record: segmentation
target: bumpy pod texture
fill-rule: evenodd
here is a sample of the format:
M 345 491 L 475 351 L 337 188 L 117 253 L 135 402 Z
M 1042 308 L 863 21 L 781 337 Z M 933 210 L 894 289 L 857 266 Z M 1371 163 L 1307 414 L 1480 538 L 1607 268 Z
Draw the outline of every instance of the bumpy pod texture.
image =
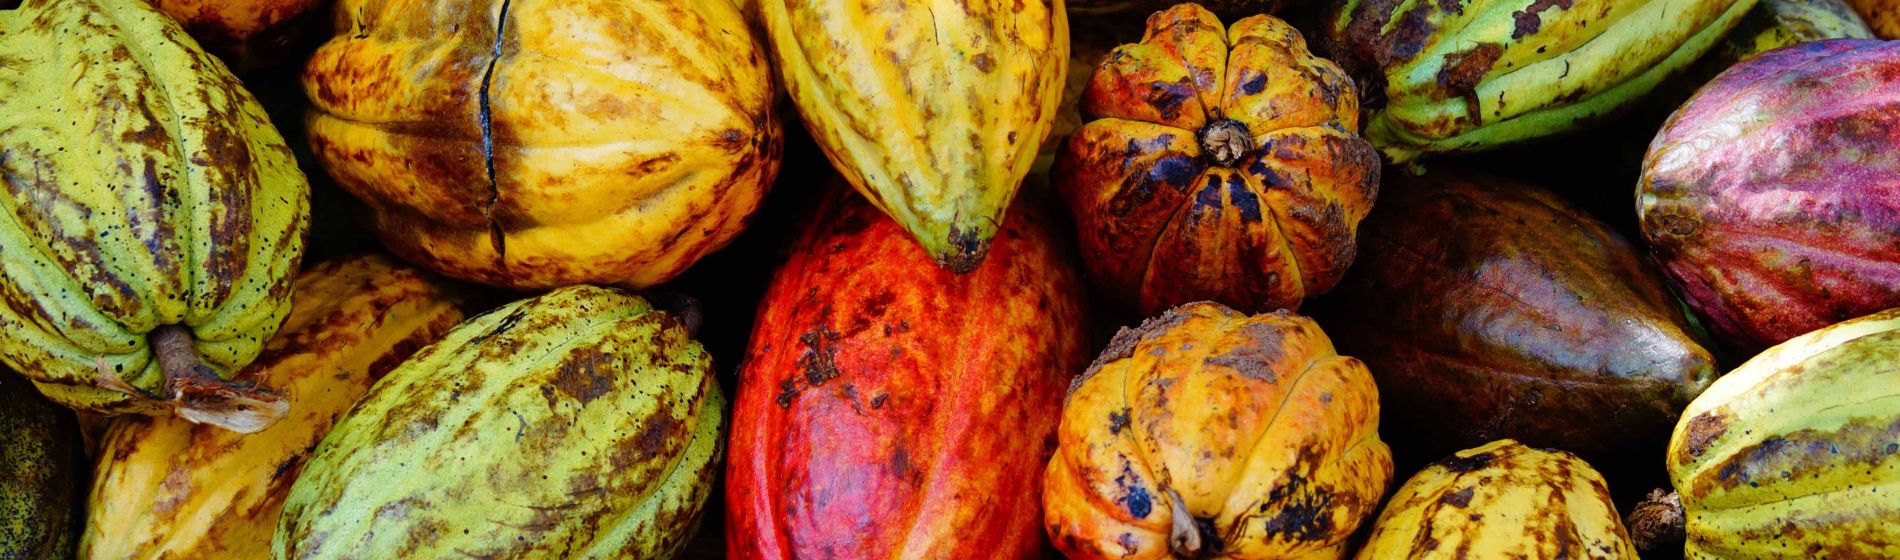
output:
M 86 465 L 80 430 L 72 412 L 46 400 L 28 382 L 11 372 L 0 369 L 0 558 L 26 560 L 71 558 L 85 509 L 82 499 Z
M 282 412 L 265 394 L 218 380 L 251 361 L 289 313 L 292 282 L 308 225 L 308 186 L 291 153 L 256 101 L 219 61 L 202 51 L 171 18 L 136 0 L 33 0 L 0 15 L 0 134 L 0 327 L 0 359 L 35 380 L 47 396 L 66 406 L 106 413 L 180 413 L 188 418 L 252 431 Z M 195 367 L 160 366 L 179 358 Z
M 759 3 L 783 80 L 808 129 L 833 164 L 857 190 L 906 228 L 940 266 L 963 274 L 978 267 L 1055 117 L 1068 62 L 1068 30 L 1062 0 L 764 0 Z
M 1080 101 L 1087 119 L 1058 156 L 1052 177 L 1075 214 L 1084 259 L 1096 281 L 1111 295 L 1150 314 L 1187 302 L 1211 300 L 1249 311 L 1296 309 L 1304 298 L 1324 293 L 1337 283 L 1354 258 L 1358 222 L 1371 210 L 1379 186 L 1380 160 L 1372 145 L 1357 136 L 1359 105 L 1350 79 L 1335 64 L 1311 54 L 1298 32 L 1282 20 L 1262 15 L 1242 19 L 1226 30 L 1212 13 L 1190 3 L 1151 15 L 1143 42 L 1115 48 L 1096 70 Z
M 788 262 L 777 272 L 761 306 L 740 381 L 733 419 L 732 459 L 726 482 L 728 554 L 739 560 L 864 559 L 1040 559 L 1041 470 L 1049 455 L 1065 385 L 1087 362 L 1086 292 L 1047 220 L 1029 204 L 1019 204 L 1000 227 L 990 255 L 976 270 L 960 275 L 939 269 L 901 226 L 840 184 L 809 220 Z
M 1719 41 L 1757 0 L 1336 0 L 1328 30 L 1328 48 L 1365 87 L 1370 113 L 1365 135 L 1393 162 L 1407 162 L 1424 154 L 1478 151 L 1573 130 L 1633 104 L 1670 75 L 1688 66 Z
M 692 534 L 711 490 L 723 444 L 725 401 L 712 377 L 710 358 L 671 314 L 654 310 L 642 299 L 616 289 L 577 285 L 509 304 L 463 323 L 388 373 L 337 423 L 305 465 L 285 501 L 271 550 L 275 559 L 490 557 L 494 558 L 673 558 Z
M 1509 437 L 1538 447 L 1561 447 L 1609 468 L 1607 461 L 1659 452 L 1679 412 L 1716 374 L 1714 361 L 1657 272 L 1630 243 L 1609 228 L 1545 189 L 1496 177 L 1438 166 L 1424 177 L 1402 174 L 1386 186 L 1385 201 L 1366 221 L 1359 267 L 1331 297 L 1338 303 L 1323 316 L 1344 351 L 1365 359 L 1380 384 L 1393 445 L 1420 456 L 1435 457 Z
M 1179 0 L 1066 0 L 1069 14 L 1100 14 L 1124 12 L 1126 17 L 1139 17 L 1150 12 L 1162 10 L 1181 3 Z M 1201 0 L 1195 4 L 1224 15 L 1248 15 L 1264 13 L 1273 13 L 1287 2 L 1280 0 Z
M 1391 455 L 1379 436 L 1378 391 L 1363 363 L 1335 353 L 1330 340 L 1312 320 L 1283 312 L 1251 316 L 1205 301 L 1176 308 L 1131 330 L 1125 328 L 1070 390 L 1058 432 L 1058 448 L 1045 473 L 1044 518 L 1051 541 L 1072 559 L 1222 558 L 1240 560 L 1341 557 L 1348 537 L 1375 513 L 1393 470 Z
M 1459 452 L 1420 471 L 1396 491 L 1373 526 L 1371 537 L 1356 557 L 1361 560 L 1411 559 L 1418 560 L 1481 558 L 1565 558 L 1579 560 L 1634 560 L 1638 555 L 1612 501 L 1604 478 L 1589 464 L 1565 451 L 1535 449 L 1507 439 Z
M 1686 517 L 1686 553 L 1692 559 L 1900 558 L 1900 404 L 1900 308 L 1840 323 L 1787 341 L 1760 354 L 1718 380 L 1686 409 L 1671 441 L 1667 457 L 1669 473 Z
M 168 417 L 124 416 L 114 420 L 102 440 L 97 456 L 107 458 L 94 473 L 80 559 L 173 558 L 252 560 L 266 558 L 284 499 L 312 451 L 335 423 L 383 375 L 460 322 L 465 316 L 459 292 L 434 276 L 381 256 L 362 256 L 317 265 L 298 276 L 294 308 L 280 332 L 256 360 L 237 376 L 281 389 L 292 406 L 286 417 L 266 430 L 245 436 Z
M 1805 44 L 1764 54 L 1734 67 L 1706 86 L 1673 116 L 1651 144 L 1638 193 L 1638 212 L 1644 236 L 1678 290 L 1723 341 L 1739 351 L 1751 352 L 1841 320 L 1900 305 L 1900 149 L 1900 113 L 1891 109 L 1900 99 L 1900 43 L 1866 40 L 1839 40 Z
M 667 281 L 738 234 L 777 173 L 781 144 L 766 56 L 731 3 L 691 0 L 340 0 L 336 6 L 338 35 L 316 51 L 303 72 L 303 85 L 314 106 L 307 122 L 312 149 L 338 183 L 368 205 L 380 239 L 396 254 L 449 276 L 510 288 L 533 289 L 588 283 L 643 287 Z
M 154 6 L 179 20 L 187 32 L 209 52 L 219 57 L 232 67 L 239 70 L 268 66 L 296 54 L 305 54 L 293 48 L 295 43 L 319 24 L 318 19 L 322 11 L 317 9 L 325 0 L 151 0 Z

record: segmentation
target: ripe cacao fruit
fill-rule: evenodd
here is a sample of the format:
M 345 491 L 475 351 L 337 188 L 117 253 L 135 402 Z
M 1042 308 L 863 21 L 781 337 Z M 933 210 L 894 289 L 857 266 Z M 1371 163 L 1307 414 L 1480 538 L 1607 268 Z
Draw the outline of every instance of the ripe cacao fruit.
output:
M 1381 161 L 1371 145 L 1357 136 L 1358 105 L 1350 79 L 1331 62 L 1310 54 L 1298 32 L 1282 20 L 1262 15 L 1242 19 L 1227 31 L 1211 13 L 1193 4 L 1182 4 L 1151 17 L 1142 43 L 1117 47 L 1094 74 L 1080 106 L 1089 121 L 1072 135 L 1051 174 L 1075 215 L 1084 258 L 1093 277 L 1111 296 L 1150 315 L 1187 302 L 1211 300 L 1249 311 L 1296 309 L 1304 298 L 1329 291 L 1353 260 L 1357 224 L 1372 207 L 1378 188 Z
M 381 256 L 359 256 L 320 264 L 298 276 L 292 313 L 258 359 L 237 377 L 281 388 L 292 405 L 286 419 L 259 433 L 242 436 L 172 418 L 124 417 L 115 420 L 104 437 L 91 489 L 89 514 L 80 548 L 81 559 L 154 558 L 257 559 L 270 557 L 270 544 L 284 499 L 308 457 L 333 424 L 385 373 L 465 318 L 459 291 L 428 275 Z
M 317 7 L 325 0 L 152 0 L 153 6 L 179 20 L 183 27 L 206 50 L 237 70 L 256 69 L 274 64 L 294 54 L 293 44 L 305 36 L 319 15 Z
M 584 283 L 646 287 L 671 279 L 704 255 L 725 245 L 750 217 L 778 170 L 781 142 L 765 54 L 732 3 L 696 0 L 420 0 L 340 0 L 338 35 L 316 51 L 303 72 L 303 86 L 314 106 L 307 122 L 311 148 L 340 185 L 368 204 L 373 227 L 392 252 L 448 276 L 516 289 L 536 289 Z
M 1127 12 L 1131 15 L 1142 15 L 1180 5 L 1180 0 L 1065 0 L 1069 14 L 1093 14 Z M 1224 15 L 1240 16 L 1276 12 L 1283 4 L 1283 0 L 1202 0 L 1194 4 Z
M 277 559 L 490 557 L 672 558 L 695 530 L 722 450 L 725 401 L 712 377 L 709 357 L 672 314 L 652 309 L 645 300 L 616 289 L 577 285 L 509 304 L 459 325 L 387 374 L 334 427 L 313 454 L 288 494 L 271 549 Z
M 26 560 L 71 558 L 84 511 L 82 497 L 86 465 L 80 430 L 73 413 L 44 399 L 26 379 L 0 369 L 0 558 Z
M 1051 451 L 1064 387 L 1088 359 L 1084 290 L 1041 212 L 1024 202 L 1006 216 L 988 258 L 976 270 L 960 275 L 938 268 L 900 225 L 840 185 L 822 201 L 765 294 L 741 372 L 733 419 L 732 460 L 726 479 L 727 544 L 729 557 L 743 560 L 811 558 L 1026 559 L 1041 557 L 1041 470 Z
M 1653 268 L 1621 236 L 1548 191 L 1516 181 L 1454 169 L 1434 169 L 1423 177 L 1403 174 L 1386 184 L 1385 200 L 1365 222 L 1358 269 L 1342 283 L 1322 320 L 1336 332 L 1341 350 L 1366 361 L 1380 385 L 1389 419 L 1386 435 L 1411 456 L 1436 457 L 1503 438 L 1575 452 L 1599 465 L 1662 450 L 1678 412 L 1714 378 L 1714 361 Z
M 1062 0 L 925 0 L 905 2 L 874 0 L 761 0 L 761 11 L 781 75 L 811 134 L 834 165 L 858 191 L 905 227 L 942 267 L 963 274 L 977 269 L 1054 119 L 1068 62 L 1069 40 Z
M 261 429 L 283 413 L 283 402 L 265 390 L 224 379 L 253 359 L 288 314 L 292 277 L 301 257 L 308 220 L 308 184 L 262 108 L 219 61 L 199 49 L 174 20 L 135 0 L 32 0 L 0 15 L 0 187 L 0 323 L 0 360 L 29 377 L 56 403 L 100 413 L 177 413 L 184 418 L 246 432 Z
M 1900 40 L 1900 0 L 1847 0 L 1867 21 L 1874 30 L 1879 38 L 1893 40 Z
M 1768 51 L 1801 43 L 1840 38 L 1872 39 L 1873 32 L 1864 20 L 1843 0 L 1757 0 L 1756 6 L 1740 21 L 1735 29 L 1696 65 L 1701 84 L 1705 84 L 1728 67 Z
M 1329 15 L 1328 49 L 1360 82 L 1370 109 L 1364 135 L 1394 163 L 1407 162 L 1426 154 L 1478 151 L 1566 132 L 1595 122 L 1632 105 L 1669 76 L 1687 67 L 1719 41 L 1757 0 L 1535 0 L 1484 1 L 1336 0 Z
M 1349 535 L 1374 514 L 1394 468 L 1389 450 L 1379 437 L 1378 390 L 1362 362 L 1336 354 L 1329 339 L 1312 320 L 1282 311 L 1250 317 L 1213 302 L 1201 302 L 1174 308 L 1134 329 L 1123 329 L 1073 386 L 1065 401 L 1056 454 L 1045 473 L 1044 521 L 1056 547 L 1075 559 L 1226 558 L 1230 559 L 1341 558 Z
M 1371 537 L 1357 555 L 1358 560 L 1498 558 L 1636 559 L 1637 555 L 1602 476 L 1586 462 L 1565 451 L 1535 449 L 1507 439 L 1459 452 L 1420 471 L 1397 490 L 1373 526 Z
M 1685 410 L 1668 447 L 1667 464 L 1676 494 L 1668 498 L 1679 504 L 1677 532 L 1686 531 L 1685 553 L 1689 559 L 1900 558 L 1900 366 L 1900 308 L 1833 325 L 1783 342 L 1720 378 Z M 1632 514 L 1631 529 L 1648 523 Z M 1639 541 L 1658 536 L 1638 533 Z M 1671 508 L 1641 508 L 1650 513 Z
M 1752 352 L 1830 323 L 1900 305 L 1900 149 L 1900 113 L 1891 109 L 1900 99 L 1900 43 L 1864 40 L 1839 40 L 1808 43 L 1767 53 L 1733 67 L 1701 90 L 1667 122 L 1649 148 L 1638 193 L 1638 212 L 1643 235 L 1677 289 L 1723 341 L 1738 351 Z

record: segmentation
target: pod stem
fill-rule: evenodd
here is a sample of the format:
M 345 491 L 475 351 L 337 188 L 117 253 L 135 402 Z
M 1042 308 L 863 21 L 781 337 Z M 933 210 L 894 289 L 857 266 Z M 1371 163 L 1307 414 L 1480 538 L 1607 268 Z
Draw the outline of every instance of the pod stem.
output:
M 252 383 L 223 379 L 205 363 L 193 346 L 193 337 L 189 329 L 181 325 L 165 325 L 154 330 L 147 336 L 165 379 L 163 389 L 170 400 L 177 415 L 191 422 L 213 425 L 239 433 L 255 433 L 274 423 L 288 411 L 289 404 L 279 396 Z
M 1169 543 L 1171 551 L 1176 558 L 1199 558 L 1203 545 L 1196 522 L 1179 494 L 1171 488 L 1164 488 L 1169 500 L 1171 512 L 1171 523 Z
M 1633 544 L 1641 551 L 1652 552 L 1674 544 L 1683 542 L 1686 536 L 1686 517 L 1678 494 L 1654 488 L 1644 500 L 1636 505 L 1629 515 L 1627 520 Z

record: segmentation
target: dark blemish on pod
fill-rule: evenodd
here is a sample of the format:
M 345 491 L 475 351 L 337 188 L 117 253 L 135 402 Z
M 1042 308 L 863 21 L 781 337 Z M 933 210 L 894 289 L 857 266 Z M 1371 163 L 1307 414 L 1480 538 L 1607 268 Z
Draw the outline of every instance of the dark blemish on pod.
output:
M 1481 453 L 1467 457 L 1455 455 L 1439 463 L 1447 470 L 1454 473 L 1466 473 L 1471 472 L 1489 467 L 1496 457 L 1489 453 Z
M 1474 494 L 1475 487 L 1467 487 L 1457 492 L 1449 493 L 1444 495 L 1440 498 L 1440 502 L 1451 506 L 1462 508 L 1468 506 Z
M 1131 407 L 1123 407 L 1120 411 L 1109 413 L 1109 428 L 1112 435 L 1117 435 L 1130 424 Z

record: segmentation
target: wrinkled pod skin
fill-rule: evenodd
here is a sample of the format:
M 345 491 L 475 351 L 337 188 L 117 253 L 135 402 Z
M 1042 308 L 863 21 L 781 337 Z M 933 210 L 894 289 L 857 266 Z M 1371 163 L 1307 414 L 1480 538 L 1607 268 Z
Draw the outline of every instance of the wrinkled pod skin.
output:
M 1331 290 L 1354 259 L 1356 226 L 1374 204 L 1381 174 L 1379 156 L 1370 143 L 1357 136 L 1359 108 L 1352 82 L 1337 66 L 1308 52 L 1303 38 L 1287 22 L 1265 15 L 1248 16 L 1226 29 L 1213 14 L 1191 3 L 1151 15 L 1142 42 L 1115 48 L 1096 70 L 1080 102 L 1085 121 L 1058 156 L 1052 177 L 1074 214 L 1083 257 L 1095 282 L 1114 298 L 1149 315 L 1193 301 L 1216 301 L 1248 312 L 1298 308 L 1304 299 Z
M 671 313 L 654 310 L 645 300 L 619 289 L 577 285 L 514 302 L 462 323 L 384 376 L 325 436 L 288 493 L 272 544 L 273 559 L 497 557 L 501 558 L 672 558 L 694 533 L 712 487 L 724 444 L 725 400 L 712 376 L 710 358 Z
M 1575 452 L 1599 467 L 1631 467 L 1634 459 L 1659 453 L 1678 414 L 1716 375 L 1714 360 L 1657 273 L 1625 239 L 1549 191 L 1536 186 L 1470 171 L 1438 166 L 1422 177 L 1403 172 L 1385 185 L 1382 203 L 1364 223 L 1359 261 L 1319 315 L 1345 353 L 1364 359 L 1379 382 L 1388 422 L 1385 436 L 1412 457 L 1436 457 L 1503 438 Z
M 1565 451 L 1537 449 L 1506 439 L 1456 453 L 1423 469 L 1397 489 L 1372 527 L 1371 535 L 1356 557 L 1360 560 L 1417 559 L 1512 558 L 1631 560 L 1638 558 L 1602 475 L 1580 458 Z
M 1767 53 L 1734 66 L 1707 85 L 1669 119 L 1650 146 L 1637 195 L 1639 221 L 1645 239 L 1678 291 L 1724 343 L 1745 355 L 1831 323 L 1900 305 L 1900 149 L 1900 113 L 1891 108 L 1900 101 L 1900 43 L 1868 40 L 1839 40 L 1808 43 Z
M 737 9 L 728 2 L 683 0 L 339 0 L 335 8 L 337 36 L 316 50 L 303 70 L 302 85 L 312 104 L 305 123 L 312 150 L 339 185 L 366 204 L 370 224 L 392 253 L 446 276 L 519 290 L 539 290 L 584 283 L 642 288 L 666 282 L 741 232 L 778 171 L 782 143 L 767 56 Z
M 291 284 L 308 228 L 308 184 L 266 113 L 223 64 L 200 49 L 171 18 L 136 0 L 32 0 L 0 17 L 0 146 L 0 300 L 0 360 L 34 380 L 49 398 L 68 407 L 100 413 L 177 414 L 189 420 L 246 432 L 259 430 L 284 413 L 284 402 L 266 390 L 224 379 L 254 359 L 290 310 Z
M 1055 118 L 1068 63 L 1069 39 L 1063 0 L 923 0 L 900 2 L 869 0 L 758 0 L 779 72 L 813 139 L 856 190 L 905 227 L 942 268 L 965 274 L 978 268 Z
M 1045 478 L 1044 522 L 1051 541 L 1069 557 L 1079 560 L 1201 558 L 1244 560 L 1343 557 L 1350 535 L 1372 517 L 1393 473 L 1392 455 L 1379 435 L 1379 392 L 1363 362 L 1336 353 L 1329 339 L 1311 319 L 1282 311 L 1250 316 L 1215 303 L 1199 302 L 1174 308 L 1131 329 L 1123 329 L 1073 386 L 1065 402 L 1056 456 L 1049 462 Z
M 0 367 L 0 559 L 14 560 L 64 559 L 72 556 L 84 514 L 83 492 L 86 467 L 81 433 L 73 412 L 48 401 L 24 378 Z
M 207 51 L 223 60 L 234 70 L 241 71 L 271 66 L 301 53 L 294 48 L 318 23 L 323 11 L 317 8 L 328 4 L 330 0 L 151 0 L 153 6 L 177 19 L 188 33 Z
M 1854 319 L 1793 338 L 1765 351 L 1719 379 L 1684 411 L 1666 454 L 1669 473 L 1685 518 L 1685 555 L 1691 559 L 1900 558 L 1900 436 L 1900 331 L 1900 308 Z
M 174 558 L 249 560 L 266 558 L 284 499 L 312 451 L 341 416 L 386 373 L 466 318 L 461 289 L 386 256 L 351 256 L 315 265 L 298 276 L 292 313 L 261 355 L 237 376 L 280 388 L 291 405 L 287 418 L 256 434 L 241 435 L 168 417 L 123 416 L 114 420 L 101 441 L 79 557 L 89 559 Z
M 961 276 L 938 268 L 902 227 L 841 185 L 834 185 L 806 222 L 789 260 L 776 272 L 760 308 L 739 381 L 725 491 L 727 551 L 731 559 L 752 560 L 859 558 L 914 559 L 1031 559 L 1041 557 L 1041 470 L 1052 449 L 1063 389 L 1087 361 L 1086 291 L 1073 272 L 1072 258 L 1040 211 L 1026 200 L 1007 216 L 983 265 Z
M 1520 0 L 1496 1 L 1329 0 L 1326 49 L 1360 82 L 1368 110 L 1364 134 L 1393 163 L 1409 162 L 1425 155 L 1480 151 L 1566 132 L 1595 123 L 1633 105 L 1669 76 L 1681 72 L 1720 40 L 1757 0 Z

